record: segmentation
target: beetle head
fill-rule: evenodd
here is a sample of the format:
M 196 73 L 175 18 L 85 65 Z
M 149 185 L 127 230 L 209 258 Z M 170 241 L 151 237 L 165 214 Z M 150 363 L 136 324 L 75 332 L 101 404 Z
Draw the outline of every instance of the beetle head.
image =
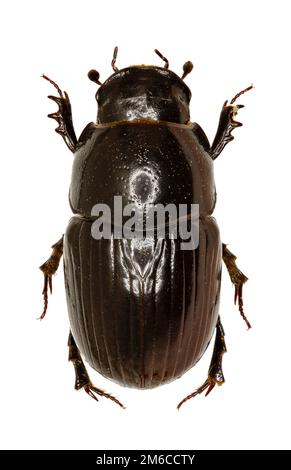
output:
M 183 80 L 188 73 L 192 70 L 193 66 L 191 62 L 186 62 L 183 69 L 184 72 L 181 78 L 168 68 L 169 66 L 168 60 L 157 50 L 154 51 L 166 62 L 164 67 L 140 65 L 138 66 L 132 66 L 119 70 L 116 66 L 117 47 L 115 48 L 112 63 L 114 73 L 101 85 L 96 94 L 96 98 L 98 105 L 98 110 L 97 123 L 105 123 L 117 121 L 152 120 L 168 121 L 186 124 L 190 120 L 189 107 L 191 96 L 190 90 Z M 88 75 L 91 80 L 99 84 L 99 76 L 98 72 L 91 70 Z

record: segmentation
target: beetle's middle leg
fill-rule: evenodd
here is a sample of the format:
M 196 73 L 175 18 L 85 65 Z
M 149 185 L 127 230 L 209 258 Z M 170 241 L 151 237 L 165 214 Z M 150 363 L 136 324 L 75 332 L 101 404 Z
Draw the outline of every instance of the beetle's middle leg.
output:
M 52 253 L 49 259 L 45 263 L 40 266 L 40 270 L 44 273 L 44 285 L 42 293 L 44 300 L 44 306 L 43 311 L 39 319 L 43 319 L 46 313 L 48 306 L 48 291 L 52 292 L 52 278 L 53 274 L 57 271 L 63 252 L 63 235 L 60 240 L 52 246 Z
M 102 390 L 94 386 L 91 382 L 87 371 L 79 351 L 72 334 L 70 330 L 68 342 L 69 352 L 69 359 L 73 364 L 75 371 L 75 389 L 79 390 L 83 388 L 87 394 L 97 401 L 99 400 L 96 395 L 105 397 L 110 399 L 120 406 L 120 407 L 125 408 L 123 404 L 117 399 L 113 396 Z
M 235 305 L 238 300 L 239 312 L 249 328 L 251 328 L 251 325 L 245 315 L 243 307 L 243 297 L 242 293 L 244 284 L 248 279 L 239 269 L 236 264 L 235 259 L 236 261 L 236 256 L 228 250 L 226 244 L 222 244 L 223 259 L 228 271 L 231 280 L 235 287 L 235 294 L 234 299 Z
M 221 385 L 225 382 L 222 367 L 222 358 L 223 354 L 227 351 L 225 342 L 224 338 L 225 334 L 219 316 L 216 327 L 216 334 L 214 348 L 210 365 L 208 373 L 208 377 L 206 381 L 199 388 L 189 395 L 187 396 L 178 404 L 177 409 L 179 410 L 182 405 L 187 401 L 192 398 L 202 393 L 206 390 L 205 397 L 209 394 L 216 385 Z

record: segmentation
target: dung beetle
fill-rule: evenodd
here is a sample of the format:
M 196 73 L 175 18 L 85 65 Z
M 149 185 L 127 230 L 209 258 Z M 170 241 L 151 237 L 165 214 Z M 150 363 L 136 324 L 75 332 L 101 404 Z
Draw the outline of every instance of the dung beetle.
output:
M 90 70 L 88 78 L 100 86 L 96 94 L 98 106 L 97 122 L 88 124 L 77 141 L 73 125 L 69 96 L 54 81 L 43 75 L 58 90 L 58 96 L 49 96 L 58 106 L 58 111 L 48 115 L 58 122 L 56 129 L 74 155 L 69 201 L 74 215 L 69 222 L 65 234 L 52 248 L 52 255 L 40 268 L 44 275 L 44 308 L 40 318 L 44 318 L 48 304 L 48 293 L 52 291 L 52 279 L 63 253 L 66 294 L 71 329 L 69 335 L 69 359 L 74 365 L 76 378 L 75 389 L 83 389 L 98 402 L 98 396 L 107 397 L 123 407 L 119 400 L 92 384 L 87 373 L 82 357 L 100 374 L 124 386 L 142 389 L 155 387 L 173 381 L 195 365 L 203 355 L 216 329 L 214 348 L 207 379 L 202 385 L 179 403 L 178 408 L 187 400 L 205 391 L 207 396 L 214 386 L 223 384 L 222 357 L 226 349 L 223 329 L 219 315 L 219 303 L 222 265 L 224 261 L 235 289 L 235 301 L 246 324 L 250 327 L 243 308 L 242 288 L 248 278 L 236 267 L 236 258 L 220 240 L 218 225 L 212 215 L 217 200 L 213 172 L 213 162 L 232 139 L 232 130 L 242 125 L 234 119 L 242 105 L 235 104 L 238 97 L 253 87 L 248 87 L 223 104 L 216 135 L 211 146 L 201 126 L 190 121 L 189 105 L 192 93 L 183 80 L 194 66 L 189 61 L 184 64 L 182 78 L 169 69 L 169 62 L 159 51 L 154 50 L 164 62 L 164 67 L 143 65 L 126 67 L 120 70 L 116 67 L 117 47 L 112 58 L 113 73 L 102 85 L 97 70 Z M 159 235 L 157 222 L 149 235 L 133 236 L 114 220 L 105 235 L 104 211 L 115 211 L 116 197 L 120 203 L 119 209 L 129 222 L 133 205 L 139 208 L 144 229 L 144 218 L 150 207 L 187 207 L 184 217 L 174 216 L 175 221 L 183 219 L 189 229 L 190 206 L 199 206 L 198 243 L 187 249 L 182 248 L 183 239 L 170 231 L 169 217 L 164 219 L 164 236 Z M 102 227 L 104 232 L 99 238 L 93 235 Z M 96 204 L 102 205 L 102 210 L 96 211 Z M 131 207 L 126 214 L 122 210 L 127 206 Z

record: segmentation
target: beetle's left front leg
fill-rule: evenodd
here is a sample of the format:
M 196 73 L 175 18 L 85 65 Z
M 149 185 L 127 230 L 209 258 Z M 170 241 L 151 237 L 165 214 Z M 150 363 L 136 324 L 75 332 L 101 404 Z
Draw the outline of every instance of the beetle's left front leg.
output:
M 71 107 L 69 97 L 66 91 L 63 92 L 56 83 L 45 75 L 43 75 L 43 78 L 50 82 L 58 91 L 59 95 L 58 97 L 50 95 L 49 94 L 48 98 L 56 102 L 59 108 L 57 112 L 52 113 L 47 116 L 56 120 L 59 126 L 54 130 L 61 135 L 68 148 L 74 153 L 76 149 L 77 140 L 74 129 L 73 125 Z
M 83 361 L 72 334 L 70 330 L 68 342 L 69 352 L 69 359 L 73 364 L 75 371 L 75 389 L 79 390 L 83 388 L 87 394 L 97 401 L 98 401 L 97 395 L 102 397 L 109 398 L 121 407 L 125 408 L 120 401 L 110 394 L 94 386 L 91 382 Z
M 236 105 L 235 102 L 237 98 L 254 87 L 251 85 L 245 89 L 240 92 L 236 94 L 230 102 L 226 101 L 223 106 L 221 111 L 219 123 L 216 135 L 210 150 L 210 154 L 213 160 L 217 158 L 220 154 L 228 142 L 234 139 L 231 133 L 236 127 L 242 126 L 242 124 L 234 119 L 237 113 L 240 108 L 245 107 L 242 105 Z
M 208 373 L 208 377 L 201 387 L 200 387 L 192 393 L 184 398 L 177 406 L 178 410 L 185 402 L 194 397 L 206 391 L 206 397 L 216 385 L 221 385 L 225 382 L 222 367 L 222 358 L 223 354 L 227 351 L 225 342 L 224 338 L 225 334 L 219 316 L 216 327 L 216 334 L 214 348 L 212 357 L 211 362 Z
M 40 270 L 44 273 L 44 285 L 42 293 L 44 300 L 44 306 L 43 311 L 39 319 L 43 319 L 46 313 L 48 305 L 48 291 L 52 292 L 52 277 L 56 272 L 58 268 L 63 252 L 63 235 L 60 240 L 52 246 L 52 253 L 49 259 L 45 263 L 40 266 Z

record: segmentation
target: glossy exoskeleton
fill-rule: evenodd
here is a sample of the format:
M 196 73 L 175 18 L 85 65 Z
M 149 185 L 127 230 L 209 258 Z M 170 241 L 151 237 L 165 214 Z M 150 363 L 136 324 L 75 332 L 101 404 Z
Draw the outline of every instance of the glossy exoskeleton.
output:
M 197 363 L 204 353 L 216 328 L 216 338 L 208 377 L 200 388 L 180 402 L 178 407 L 186 400 L 205 390 L 207 395 L 216 384 L 223 384 L 222 356 L 225 351 L 224 334 L 219 315 L 219 302 L 222 260 L 224 260 L 235 288 L 235 299 L 238 303 L 240 313 L 250 327 L 243 310 L 242 287 L 247 279 L 236 266 L 234 255 L 221 243 L 217 224 L 212 215 L 217 200 L 213 172 L 213 161 L 233 137 L 231 131 L 242 124 L 233 119 L 241 105 L 235 105 L 236 99 L 250 87 L 239 93 L 222 107 L 217 133 L 211 146 L 200 125 L 190 122 L 189 107 L 191 92 L 183 80 L 192 69 L 192 63 L 187 61 L 181 78 L 168 68 L 168 60 L 155 50 L 165 63 L 165 67 L 151 66 L 133 66 L 118 70 L 115 64 L 117 52 L 115 48 L 112 64 L 114 72 L 102 85 L 95 69 L 89 72 L 89 79 L 101 85 L 96 95 L 98 106 L 97 122 L 88 124 L 77 141 L 73 127 L 69 97 L 51 80 L 45 76 L 57 89 L 59 96 L 48 96 L 58 104 L 58 111 L 48 116 L 58 121 L 58 131 L 74 155 L 69 201 L 74 215 L 69 223 L 64 236 L 53 247 L 52 257 L 40 267 L 44 274 L 44 310 L 40 318 L 45 316 L 52 279 L 63 253 L 66 292 L 71 330 L 69 338 L 69 358 L 75 366 L 76 378 L 75 389 L 83 389 L 96 400 L 98 395 L 108 397 L 123 406 L 117 399 L 93 385 L 90 381 L 81 356 L 97 371 L 106 377 L 127 387 L 148 388 L 155 387 L 178 378 Z M 95 240 L 91 232 L 93 221 L 92 208 L 97 203 L 105 204 L 114 211 L 114 196 L 122 196 L 123 204 L 136 204 L 143 208 L 150 204 L 188 204 L 199 204 L 199 243 L 196 249 L 181 250 L 181 240 L 170 237 L 159 238 L 154 235 L 138 239 L 112 236 L 106 239 Z

